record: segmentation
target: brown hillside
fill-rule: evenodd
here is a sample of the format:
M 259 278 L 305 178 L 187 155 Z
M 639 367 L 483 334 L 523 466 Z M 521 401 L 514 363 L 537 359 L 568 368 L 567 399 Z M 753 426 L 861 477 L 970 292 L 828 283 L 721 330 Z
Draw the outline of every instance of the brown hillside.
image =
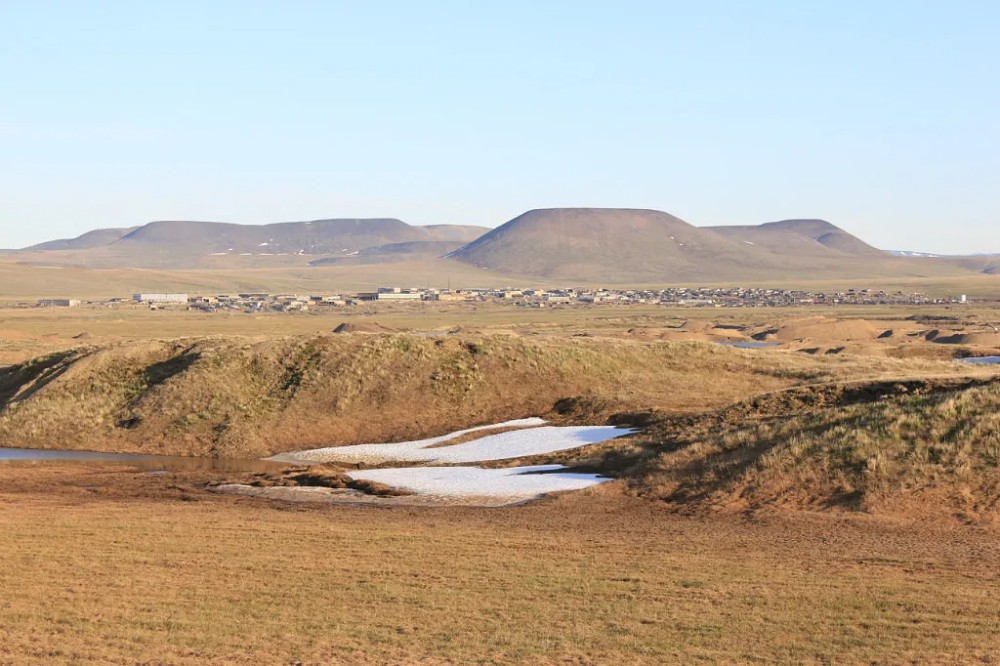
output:
M 626 275 L 635 280 L 675 279 L 728 275 L 751 268 L 765 259 L 760 253 L 693 226 L 676 217 L 660 211 L 628 209 L 567 208 L 532 210 L 506 223 L 450 255 L 454 259 L 482 267 L 517 274 L 591 280 L 616 279 Z
M 971 269 L 962 263 L 940 259 L 893 257 L 866 244 L 828 222 L 817 220 L 792 220 L 753 227 L 695 227 L 667 213 L 651 210 L 583 208 L 531 210 L 448 255 L 451 259 L 502 273 L 588 283 L 646 284 L 655 283 L 742 281 L 803 281 L 823 278 L 950 275 L 969 273 Z
M 207 266 L 223 257 L 232 261 L 248 257 L 301 257 L 297 263 L 304 265 L 318 257 L 352 257 L 363 251 L 390 245 L 385 254 L 393 258 L 402 254 L 398 246 L 427 244 L 423 253 L 438 256 L 476 238 L 487 229 L 479 227 L 451 225 L 412 226 L 397 219 L 384 219 L 337 219 L 257 225 L 188 221 L 157 221 L 129 230 L 98 230 L 74 239 L 41 244 L 19 253 L 27 260 L 108 268 L 137 267 L 183 268 Z
M 27 249 L 33 251 L 69 250 L 80 250 L 109 245 L 119 240 L 136 229 L 136 227 L 128 228 L 114 228 L 93 230 L 75 238 L 54 240 L 35 245 Z
M 869 245 L 860 239 L 824 220 L 812 219 L 795 219 L 750 226 L 722 226 L 704 228 L 723 237 L 749 245 L 756 246 L 781 254 L 793 253 L 803 255 L 830 257 L 847 255 L 856 256 L 882 257 L 882 251 Z

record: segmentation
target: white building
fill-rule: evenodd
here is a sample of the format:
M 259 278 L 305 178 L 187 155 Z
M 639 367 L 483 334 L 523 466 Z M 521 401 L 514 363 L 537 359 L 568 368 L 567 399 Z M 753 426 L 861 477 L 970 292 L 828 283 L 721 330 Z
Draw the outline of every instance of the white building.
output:
M 43 299 L 37 302 L 39 307 L 76 307 L 80 305 L 82 301 L 75 299 L 64 299 L 58 298 L 56 299 Z
M 137 293 L 133 295 L 133 301 L 141 303 L 182 303 L 187 304 L 189 295 L 176 293 Z

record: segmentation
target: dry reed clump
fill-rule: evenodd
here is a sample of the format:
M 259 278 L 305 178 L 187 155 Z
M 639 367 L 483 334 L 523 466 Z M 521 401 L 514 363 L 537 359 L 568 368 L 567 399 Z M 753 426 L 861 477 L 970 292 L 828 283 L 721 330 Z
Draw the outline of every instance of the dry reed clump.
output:
M 912 394 L 903 390 L 897 395 L 810 410 L 806 413 L 771 416 L 742 422 L 733 420 L 702 431 L 686 441 L 683 436 L 659 444 L 660 452 L 639 464 L 630 478 L 633 492 L 674 502 L 680 507 L 726 507 L 743 509 L 782 505 L 818 508 L 836 507 L 872 511 L 908 511 L 919 505 L 921 511 L 949 513 L 973 520 L 996 520 L 1000 511 L 1000 383 L 995 381 L 981 385 Z
M 413 439 L 478 425 L 549 413 L 559 399 L 581 395 L 605 406 L 598 418 L 616 411 L 655 408 L 676 412 L 698 411 L 727 404 L 758 392 L 846 378 L 915 373 L 972 373 L 986 370 L 931 362 L 888 359 L 813 359 L 798 355 L 737 350 L 704 343 L 639 342 L 591 338 L 524 338 L 508 336 L 456 336 L 437 339 L 408 334 L 362 335 L 341 334 L 266 338 L 216 337 L 133 342 L 78 348 L 0 371 L 0 441 L 9 446 L 84 449 L 225 457 L 252 457 L 333 444 Z

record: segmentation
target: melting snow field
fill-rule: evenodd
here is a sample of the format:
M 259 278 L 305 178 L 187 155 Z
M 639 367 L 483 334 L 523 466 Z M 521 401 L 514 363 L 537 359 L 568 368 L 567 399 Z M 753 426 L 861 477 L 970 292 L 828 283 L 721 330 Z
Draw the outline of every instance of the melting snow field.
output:
M 334 462 L 376 464 L 390 462 L 418 462 L 448 464 L 456 464 L 509 459 L 568 450 L 630 434 L 633 430 L 608 426 L 555 427 L 542 425 L 546 421 L 536 418 L 530 418 L 464 430 L 435 438 L 388 444 L 366 444 L 323 448 L 277 455 L 269 459 L 274 461 L 315 463 Z M 502 427 L 530 427 L 530 429 L 512 431 L 489 435 L 468 442 L 447 446 L 436 446 L 461 436 L 478 431 Z
M 567 472 L 562 465 L 551 465 L 490 469 L 466 466 L 436 467 L 432 465 L 452 465 L 519 458 L 573 449 L 631 434 L 634 430 L 609 426 L 582 426 L 564 427 L 548 426 L 541 418 L 529 418 L 462 430 L 442 436 L 406 442 L 331 447 L 280 454 L 267 460 L 297 464 L 333 462 L 374 465 L 398 462 L 424 463 L 428 466 L 361 470 L 346 473 L 354 479 L 375 482 L 415 493 L 407 496 L 378 497 L 355 490 L 302 487 L 262 488 L 237 484 L 218 486 L 219 491 L 290 501 L 315 501 L 388 505 L 435 504 L 460 504 L 480 506 L 502 506 L 534 499 L 549 493 L 587 488 L 611 480 L 598 475 Z M 481 432 L 480 437 L 450 446 L 447 442 Z M 491 435 L 489 431 L 503 428 L 521 428 Z
M 354 479 L 372 481 L 424 495 L 448 497 L 481 497 L 502 498 L 513 501 L 521 501 L 535 498 L 547 493 L 582 489 L 611 480 L 596 474 L 560 473 L 565 467 L 558 465 L 535 466 L 492 469 L 473 467 L 421 467 L 368 470 L 348 473 Z

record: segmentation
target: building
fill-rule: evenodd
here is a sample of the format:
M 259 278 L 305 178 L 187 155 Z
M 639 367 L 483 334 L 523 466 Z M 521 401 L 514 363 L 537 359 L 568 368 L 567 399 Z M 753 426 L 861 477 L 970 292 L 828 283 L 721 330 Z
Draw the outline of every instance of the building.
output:
M 38 301 L 37 305 L 40 307 L 75 307 L 80 305 L 82 301 L 74 299 L 43 299 Z
M 397 287 L 379 287 L 376 292 L 361 292 L 356 295 L 355 299 L 359 301 L 422 300 L 425 295 L 419 289 L 405 289 Z
M 421 293 L 415 292 L 379 292 L 377 295 L 377 300 L 381 301 L 388 300 L 422 300 L 423 296 Z
M 171 303 L 188 304 L 188 294 L 170 293 L 137 293 L 133 295 L 133 301 L 141 303 Z

